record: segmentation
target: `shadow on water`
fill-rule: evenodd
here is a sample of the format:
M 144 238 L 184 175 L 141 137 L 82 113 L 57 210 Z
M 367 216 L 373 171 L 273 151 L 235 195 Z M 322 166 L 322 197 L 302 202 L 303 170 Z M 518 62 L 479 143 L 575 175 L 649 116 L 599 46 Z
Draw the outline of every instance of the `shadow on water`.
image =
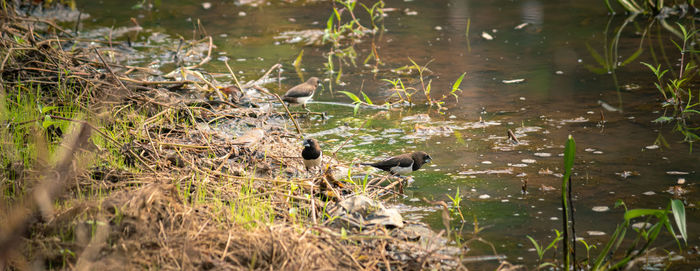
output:
M 561 225 L 559 190 L 564 144 L 568 134 L 573 134 L 579 147 L 573 177 L 573 198 L 576 205 L 576 231 L 591 244 L 602 245 L 621 218 L 623 210 L 612 208 L 617 198 L 636 208 L 656 208 L 666 205 L 680 179 L 684 180 L 687 194 L 682 195 L 692 207 L 688 214 L 688 228 L 699 228 L 700 220 L 694 206 L 699 203 L 696 188 L 700 158 L 697 152 L 689 153 L 688 148 L 669 128 L 651 123 L 659 116 L 659 94 L 650 82 L 651 74 L 639 61 L 653 63 L 676 62 L 677 53 L 657 42 L 670 36 L 632 16 L 606 16 L 607 9 L 601 1 L 386 1 L 385 32 L 356 45 L 358 64 L 344 63 L 342 76 L 326 74 L 329 46 L 307 46 L 277 38 L 283 31 L 323 29 L 332 9 L 330 3 L 309 1 L 305 4 L 282 3 L 237 6 L 231 1 L 211 1 L 212 8 L 206 9 L 198 1 L 179 1 L 178 5 L 162 4 L 149 10 L 128 8 L 120 1 L 85 1 L 78 5 L 95 18 L 84 24 L 84 30 L 101 25 L 130 26 L 129 17 L 135 17 L 146 30 L 135 41 L 153 39 L 161 33 L 190 38 L 198 19 L 214 39 L 218 54 L 207 69 L 228 73 L 221 60 L 229 60 L 244 80 L 254 79 L 275 63 L 283 63 L 283 88 L 302 82 L 291 64 L 304 49 L 300 70 L 306 76 L 329 78 L 315 99 L 322 102 L 353 102 L 336 91 L 365 92 L 372 101 L 382 101 L 393 94 L 385 79 L 401 78 L 408 87 L 421 88 L 416 74 L 403 75 L 399 67 L 410 66 L 409 57 L 421 65 L 430 62 L 425 80 L 432 80 L 433 97 L 445 96 L 447 110 L 441 114 L 425 106 L 394 108 L 390 110 L 360 109 L 356 116 L 352 108 L 325 103 L 310 103 L 311 110 L 328 112 L 327 121 L 317 117 L 302 120 L 306 132 L 320 140 L 325 148 L 334 149 L 350 136 L 357 133 L 338 155 L 346 160 L 367 161 L 412 150 L 426 150 L 435 160 L 414 175 L 415 183 L 405 191 L 406 196 L 392 201 L 404 209 L 405 216 L 430 223 L 434 229 L 443 229 L 440 210 L 420 199 L 449 201 L 458 188 L 461 193 L 466 235 L 473 227 L 473 217 L 484 230 L 479 235 L 495 244 L 498 254 L 505 254 L 510 262 L 534 265 L 537 260 L 526 235 L 542 240 L 551 240 Z M 466 71 L 458 101 L 448 95 L 454 81 Z M 475 245 L 469 255 L 492 254 L 490 247 Z M 522 144 L 512 145 L 505 132 L 512 129 Z M 381 59 L 382 65 L 361 62 L 373 53 Z M 661 134 L 669 146 L 653 145 Z M 690 243 L 697 246 L 698 234 L 691 231 Z M 523 181 L 528 183 L 527 195 L 520 193 Z M 674 246 L 669 239 L 663 246 Z M 148 59 L 134 59 L 147 64 Z

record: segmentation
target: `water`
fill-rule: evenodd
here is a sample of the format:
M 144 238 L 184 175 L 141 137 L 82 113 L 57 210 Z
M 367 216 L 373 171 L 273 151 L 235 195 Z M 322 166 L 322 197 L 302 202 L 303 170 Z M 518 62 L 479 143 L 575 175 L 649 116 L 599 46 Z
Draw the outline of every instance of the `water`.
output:
M 631 208 L 657 208 L 666 206 L 671 195 L 667 191 L 682 178 L 686 180 L 684 197 L 689 204 L 698 205 L 697 183 L 700 155 L 689 152 L 680 135 L 651 122 L 661 115 L 660 96 L 651 83 L 653 74 L 638 61 L 653 62 L 647 45 L 641 57 L 612 73 L 597 74 L 591 70 L 600 67 L 591 51 L 602 54 L 614 35 L 613 31 L 624 23 L 625 16 L 608 17 L 603 1 L 531 1 L 387 1 L 387 7 L 394 8 L 383 21 L 387 32 L 380 36 L 367 38 L 356 47 L 360 64 L 370 53 L 372 39 L 376 43 L 379 56 L 384 63 L 375 75 L 371 67 L 347 65 L 343 67 L 342 85 L 334 85 L 332 94 L 327 80 L 316 101 L 351 103 L 350 99 L 336 92 L 344 89 L 358 94 L 361 88 L 373 101 L 382 101 L 390 95 L 388 83 L 380 80 L 399 78 L 391 69 L 410 64 L 409 57 L 422 65 L 432 60 L 426 80 L 432 80 L 433 97 L 440 98 L 450 90 L 454 81 L 463 73 L 467 73 L 458 101 L 448 96 L 444 115 L 424 106 L 386 111 L 361 109 L 358 116 L 353 116 L 352 108 L 319 103 L 310 105 L 311 110 L 329 112 L 329 120 L 314 118 L 303 121 L 305 131 L 317 137 L 326 149 L 334 149 L 349 136 L 357 134 L 338 154 L 346 160 L 364 161 L 415 150 L 427 150 L 435 160 L 414 175 L 416 182 L 405 191 L 406 197 L 392 201 L 404 209 L 406 216 L 428 222 L 436 230 L 443 229 L 439 210 L 419 199 L 448 200 L 459 189 L 464 199 L 461 206 L 465 217 L 464 236 L 469 239 L 475 218 L 483 231 L 478 235 L 494 244 L 498 253 L 507 255 L 511 263 L 534 265 L 537 257 L 525 235 L 547 243 L 561 227 L 560 192 L 563 144 L 570 133 L 578 145 L 573 183 L 577 233 L 589 243 L 601 246 L 622 219 L 623 210 L 612 206 L 620 198 Z M 120 1 L 84 1 L 77 6 L 93 16 L 83 26 L 84 30 L 106 25 L 131 26 L 128 18 L 135 17 L 146 30 L 191 39 L 197 18 L 214 38 L 215 58 L 205 69 L 222 73 L 228 73 L 220 60 L 225 56 L 245 80 L 256 79 L 266 69 L 278 62 L 284 65 L 283 84 L 287 87 L 301 82 L 291 64 L 303 48 L 303 76 L 329 77 L 323 66 L 329 48 L 288 44 L 275 38 L 281 31 L 321 29 L 330 15 L 330 3 L 291 4 L 282 2 L 255 7 L 234 5 L 231 1 L 211 1 L 212 7 L 205 10 L 199 1 L 180 1 L 150 10 L 133 10 Z M 621 34 L 617 61 L 622 62 L 639 47 L 643 26 L 628 27 Z M 687 210 L 689 230 L 700 227 L 698 214 L 695 206 Z M 493 254 L 488 246 L 473 244 L 470 256 Z M 515 132 L 522 144 L 515 146 L 508 143 L 506 133 L 509 128 Z M 657 149 L 651 146 L 661 134 L 671 146 Z M 676 62 L 679 54 L 671 47 L 663 48 L 671 61 Z M 655 245 L 673 249 L 675 245 L 667 236 Z M 599 100 L 624 111 L 612 112 L 602 107 Z M 689 244 L 698 244 L 698 234 L 690 230 Z M 420 89 L 416 74 L 406 84 Z M 527 180 L 528 195 L 521 194 L 522 180 Z M 503 80 L 525 79 L 523 83 L 505 84 Z M 471 22 L 468 42 L 465 33 L 468 18 Z M 492 36 L 493 40 L 482 39 L 482 31 Z M 597 212 L 592 209 L 604 206 L 610 211 Z M 671 175 L 670 171 L 689 172 L 685 175 Z M 165 65 L 160 68 L 167 73 L 173 66 Z M 523 22 L 528 24 L 523 29 L 514 29 Z M 602 111 L 606 122 L 599 126 Z M 479 117 L 491 125 L 480 125 Z M 604 232 L 602 237 L 587 233 Z

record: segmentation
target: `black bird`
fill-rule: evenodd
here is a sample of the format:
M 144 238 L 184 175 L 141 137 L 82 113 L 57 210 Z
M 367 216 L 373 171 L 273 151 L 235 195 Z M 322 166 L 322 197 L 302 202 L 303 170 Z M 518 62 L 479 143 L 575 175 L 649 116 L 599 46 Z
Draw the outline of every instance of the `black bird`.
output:
M 416 152 L 403 154 L 389 158 L 385 160 L 379 162 L 371 163 L 363 163 L 360 165 L 366 165 L 370 166 L 389 172 L 393 175 L 401 176 L 402 175 L 406 175 L 421 168 L 423 164 L 428 163 L 433 159 L 426 152 L 418 151 Z
M 319 79 L 316 77 L 310 77 L 307 81 L 303 83 L 290 88 L 282 98 L 282 100 L 291 104 L 301 104 L 305 110 L 309 111 L 306 107 L 306 103 L 310 100 L 313 95 L 316 88 L 317 88 Z
M 301 153 L 304 163 L 305 168 L 306 166 L 307 171 L 312 168 L 321 166 L 322 158 L 322 152 L 317 140 L 312 138 L 313 139 L 307 139 L 303 141 L 304 148 Z

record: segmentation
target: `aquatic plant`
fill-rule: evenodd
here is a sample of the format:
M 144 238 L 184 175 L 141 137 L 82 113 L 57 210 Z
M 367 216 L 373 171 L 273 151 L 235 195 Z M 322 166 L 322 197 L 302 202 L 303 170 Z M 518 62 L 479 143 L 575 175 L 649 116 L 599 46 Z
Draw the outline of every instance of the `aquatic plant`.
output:
M 637 14 L 635 13 L 648 14 L 657 14 L 661 12 L 663 8 L 667 7 L 671 7 L 675 5 L 679 2 L 683 4 L 688 4 L 692 8 L 694 8 L 694 1 L 675 1 L 653 0 L 644 1 L 642 0 L 617 0 L 616 2 L 623 7 L 626 12 Z M 615 13 L 610 0 L 605 0 L 605 4 L 609 11 L 613 14 Z
M 556 242 L 563 241 L 562 265 L 565 270 L 576 269 L 580 265 L 590 266 L 590 270 L 619 270 L 643 255 L 652 248 L 652 245 L 665 229 L 676 242 L 680 250 L 682 246 L 671 223 L 670 214 L 673 219 L 683 241 L 687 243 L 688 236 L 684 204 L 679 200 L 673 198 L 665 209 L 628 209 L 622 200 L 618 200 L 615 205 L 616 208 L 621 206 L 625 208 L 623 219 L 595 259 L 591 259 L 588 255 L 593 247 L 582 241 L 586 248 L 587 258 L 581 262 L 577 262 L 575 244 L 576 240 L 573 208 L 571 198 L 571 179 L 576 145 L 573 137 L 569 135 L 564 152 L 564 168 L 565 172 L 562 178 L 562 216 L 563 224 L 561 235 L 556 230 L 557 236 L 548 246 L 543 248 L 533 237 L 526 236 L 534 246 L 538 254 L 540 264 L 538 268 L 552 265 L 556 265 L 548 262 L 542 263 L 542 257 L 546 251 L 556 246 Z M 621 257 L 615 257 L 625 238 L 629 227 L 636 231 L 637 235 Z M 648 227 L 632 228 L 632 220 L 644 219 L 644 225 L 651 225 Z
M 660 64 L 655 66 L 651 64 L 643 62 L 641 63 L 650 69 L 656 78 L 655 86 L 663 96 L 664 100 L 661 107 L 668 108 L 673 108 L 672 113 L 665 109 L 663 115 L 652 122 L 658 123 L 675 122 L 674 130 L 679 132 L 684 135 L 684 141 L 689 143 L 691 153 L 692 151 L 693 142 L 700 140 L 700 137 L 696 131 L 700 130 L 700 127 L 689 127 L 689 119 L 700 117 L 700 89 L 698 89 L 697 95 L 693 97 L 693 89 L 686 87 L 694 76 L 696 76 L 697 69 L 692 58 L 687 56 L 687 54 L 693 54 L 698 52 L 688 47 L 693 41 L 700 30 L 696 30 L 688 31 L 682 24 L 678 23 L 678 26 L 682 35 L 682 41 L 681 45 L 671 40 L 681 54 L 679 66 L 678 78 L 670 78 L 665 80 L 665 76 L 670 69 L 662 69 Z M 693 100 L 697 98 L 697 102 Z

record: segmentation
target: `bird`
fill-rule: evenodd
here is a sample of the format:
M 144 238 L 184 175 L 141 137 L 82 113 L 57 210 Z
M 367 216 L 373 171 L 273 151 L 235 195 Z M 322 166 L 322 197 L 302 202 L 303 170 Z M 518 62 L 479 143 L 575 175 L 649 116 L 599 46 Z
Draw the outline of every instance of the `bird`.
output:
M 371 163 L 361 163 L 361 165 L 365 165 L 374 167 L 388 172 L 396 176 L 406 175 L 418 170 L 426 163 L 431 163 L 432 157 L 425 152 L 421 151 L 415 151 L 417 152 L 403 154 L 389 158 L 379 162 Z
M 309 111 L 306 107 L 306 103 L 310 100 L 314 93 L 314 92 L 318 85 L 319 79 L 316 77 L 311 77 L 305 82 L 295 86 L 291 88 L 286 92 L 282 98 L 282 100 L 290 104 L 301 104 L 305 110 Z
M 303 159 L 304 165 L 306 167 L 307 171 L 312 168 L 321 166 L 322 158 L 322 151 L 316 139 L 310 138 L 312 139 L 307 139 L 303 141 L 304 148 L 302 151 L 301 155 Z

